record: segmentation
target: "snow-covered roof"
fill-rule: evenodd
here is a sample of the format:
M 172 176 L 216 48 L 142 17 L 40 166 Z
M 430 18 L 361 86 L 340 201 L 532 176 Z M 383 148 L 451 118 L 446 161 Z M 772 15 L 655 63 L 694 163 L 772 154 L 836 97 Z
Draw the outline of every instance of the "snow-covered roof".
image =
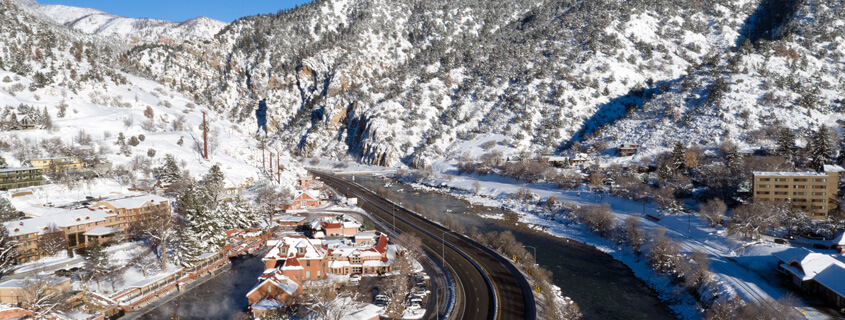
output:
M 367 304 L 363 306 L 360 306 L 354 311 L 343 316 L 340 320 L 361 320 L 378 319 L 381 308 L 372 304 Z
M 275 286 L 287 293 L 291 295 L 295 293 L 299 286 L 300 285 L 293 281 L 288 277 L 283 274 L 281 270 L 275 270 L 267 279 L 259 283 L 248 292 L 247 295 L 248 296 L 253 292 L 267 285 Z
M 72 156 L 63 156 L 61 157 L 52 157 L 40 158 L 30 159 L 30 161 L 34 161 L 53 160 L 66 160 L 78 159 L 78 157 Z
M 108 217 L 116 215 L 100 209 L 82 208 L 83 209 L 67 210 L 64 212 L 58 212 L 34 218 L 15 221 L 4 222 L 3 224 L 9 232 L 11 236 L 16 236 L 20 235 L 46 231 L 48 227 L 52 224 L 62 228 L 91 223 L 103 222 Z
M 771 254 L 781 261 L 785 263 L 782 267 L 788 272 L 805 281 L 813 279 L 824 270 L 831 266 L 836 265 L 845 268 L 845 263 L 842 262 L 826 254 L 816 253 L 803 248 L 792 248 L 779 252 Z
M 282 216 L 277 219 L 280 222 L 295 222 L 297 223 L 306 219 L 305 217 L 295 216 L 285 215 L 287 216 Z
M 96 227 L 84 233 L 84 235 L 93 236 L 100 236 L 112 234 L 116 233 L 121 231 L 121 229 L 106 227 L 104 227 L 100 226 L 102 227 Z
M 842 167 L 837 165 L 824 165 L 823 168 L 825 172 L 840 172 L 845 171 L 845 168 Z
M 832 265 L 817 274 L 814 279 L 816 282 L 834 292 L 840 296 L 845 297 L 845 278 L 842 276 L 845 275 L 845 267 L 838 265 Z
M 561 156 L 551 156 L 553 157 L 549 157 L 548 160 L 550 162 L 565 162 L 569 160 L 569 157 Z
M 254 310 L 274 310 L 281 309 L 285 305 L 277 300 L 265 298 L 251 305 L 250 308 Z
M 13 168 L 0 168 L 0 172 L 12 172 L 28 170 L 41 170 L 40 168 L 34 167 L 17 167 Z
M 826 176 L 825 173 L 814 172 L 810 171 L 800 172 L 771 172 L 756 171 L 752 172 L 754 176 Z
M 131 209 L 138 208 L 142 206 L 147 203 L 156 204 L 164 202 L 169 202 L 170 199 L 163 197 L 155 195 L 146 195 L 142 196 L 138 196 L 111 200 L 104 200 L 99 203 L 107 203 L 117 208 L 124 208 Z
M 838 245 L 845 245 L 845 232 L 839 232 L 833 240 L 833 244 Z

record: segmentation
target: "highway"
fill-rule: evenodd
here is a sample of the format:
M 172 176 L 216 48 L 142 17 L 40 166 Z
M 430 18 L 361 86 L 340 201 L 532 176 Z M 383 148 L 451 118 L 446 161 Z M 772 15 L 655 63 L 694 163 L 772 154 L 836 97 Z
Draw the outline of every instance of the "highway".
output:
M 359 198 L 358 206 L 365 210 L 388 226 L 393 226 L 393 211 L 395 206 L 395 229 L 400 234 L 410 233 L 422 240 L 424 250 L 430 255 L 442 259 L 446 268 L 452 273 L 457 290 L 456 305 L 449 319 L 537 319 L 533 293 L 530 286 L 520 272 L 508 261 L 488 248 L 483 246 L 461 234 L 455 233 L 404 208 L 397 206 L 374 193 L 352 182 L 322 172 L 312 171 L 314 175 L 319 176 L 325 183 L 341 193 Z M 444 305 L 446 301 L 441 300 L 439 304 Z

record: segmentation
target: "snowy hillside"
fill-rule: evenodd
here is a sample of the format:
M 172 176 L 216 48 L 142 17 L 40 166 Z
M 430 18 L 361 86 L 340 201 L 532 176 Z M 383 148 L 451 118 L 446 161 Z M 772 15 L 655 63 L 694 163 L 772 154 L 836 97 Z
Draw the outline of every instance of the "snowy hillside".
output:
M 61 5 L 43 5 L 31 0 L 16 0 L 23 8 L 41 17 L 62 25 L 70 27 L 85 33 L 107 37 L 130 44 L 153 43 L 174 44 L 189 40 L 193 41 L 210 40 L 217 33 L 227 25 L 227 23 L 205 17 L 199 17 L 181 22 L 175 22 L 153 19 L 139 19 L 123 17 L 107 13 L 94 9 L 73 7 Z
M 730 139 L 744 148 L 774 147 L 777 129 L 783 127 L 795 130 L 802 146 L 821 125 L 839 129 L 845 110 L 845 49 L 841 45 L 844 40 L 845 12 L 840 1 L 811 1 L 789 8 L 789 18 L 781 24 L 760 31 L 764 34 L 755 41 L 743 41 L 736 50 L 722 52 L 709 58 L 691 74 L 666 86 L 662 93 L 611 127 L 597 138 L 618 142 L 631 142 L 651 147 L 671 144 L 674 139 L 707 145 Z
M 261 180 L 261 155 L 255 135 L 257 124 L 235 124 L 208 109 L 206 105 L 193 103 L 192 99 L 152 81 L 114 69 L 118 57 L 110 47 L 91 41 L 90 36 L 37 23 L 37 19 L 13 7 L 0 7 L 0 14 L 4 22 L 0 27 L 0 62 L 0 154 L 13 168 L 28 159 L 89 151 L 112 164 L 113 177 L 125 186 L 141 186 L 151 182 L 153 168 L 160 166 L 165 156 L 171 154 L 193 178 L 200 178 L 214 163 L 219 163 L 230 188 Z M 281 161 L 286 170 L 282 175 L 283 182 L 291 181 L 305 172 L 283 154 Z M 207 114 L 209 145 L 209 161 L 201 158 L 203 113 Z M 36 122 L 36 128 L 29 130 L 13 130 L 25 117 Z M 277 146 L 269 143 L 268 148 L 278 154 Z
M 300 155 L 340 158 L 350 154 L 365 163 L 422 165 L 447 155 L 465 141 L 500 136 L 511 152 L 560 150 L 572 140 L 580 140 L 605 123 L 625 115 L 625 108 L 639 104 L 647 96 L 693 71 L 708 57 L 733 49 L 749 17 L 754 14 L 760 1 L 730 0 L 711 2 L 706 6 L 689 1 L 497 1 L 480 3 L 472 1 L 427 1 L 412 5 L 380 0 L 318 1 L 283 13 L 243 18 L 226 27 L 214 42 L 173 47 L 145 47 L 130 51 L 128 69 L 194 95 L 234 121 L 244 121 L 257 99 L 266 97 L 270 106 L 270 132 Z

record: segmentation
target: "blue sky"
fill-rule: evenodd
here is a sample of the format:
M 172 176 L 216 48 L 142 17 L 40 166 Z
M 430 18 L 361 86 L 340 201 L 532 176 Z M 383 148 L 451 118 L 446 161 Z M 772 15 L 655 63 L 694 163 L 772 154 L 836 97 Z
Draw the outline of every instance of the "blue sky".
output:
M 153 18 L 179 22 L 199 16 L 204 16 L 227 22 L 231 22 L 241 17 L 259 14 L 275 13 L 282 9 L 288 9 L 311 1 L 309 0 L 246 0 L 242 1 L 222 0 L 35 0 L 43 4 L 59 4 L 78 7 L 92 8 L 121 16 L 136 18 Z

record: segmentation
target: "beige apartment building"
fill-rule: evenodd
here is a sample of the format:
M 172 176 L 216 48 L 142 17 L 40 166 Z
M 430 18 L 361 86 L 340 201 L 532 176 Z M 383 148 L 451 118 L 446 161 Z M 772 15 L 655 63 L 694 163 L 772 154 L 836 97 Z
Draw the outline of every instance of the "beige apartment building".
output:
M 804 210 L 810 218 L 816 220 L 826 218 L 831 210 L 836 209 L 839 175 L 839 170 L 832 170 L 824 172 L 753 172 L 753 201 L 782 202 L 790 203 L 795 207 Z
M 55 165 L 57 169 L 61 171 L 74 170 L 81 170 L 83 166 L 79 158 L 75 157 L 66 156 L 64 157 L 57 157 L 37 159 L 31 159 L 27 162 L 33 167 L 36 167 L 46 171 L 50 170 L 50 165 Z

